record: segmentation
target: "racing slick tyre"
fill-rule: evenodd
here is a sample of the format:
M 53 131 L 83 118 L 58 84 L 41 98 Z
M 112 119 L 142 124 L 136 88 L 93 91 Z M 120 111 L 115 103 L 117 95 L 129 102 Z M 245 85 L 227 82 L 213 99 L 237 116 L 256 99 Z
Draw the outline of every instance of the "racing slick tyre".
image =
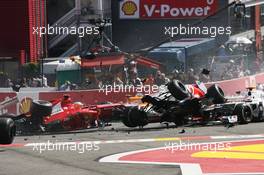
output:
M 130 122 L 129 117 L 128 115 L 131 108 L 124 108 L 126 109 L 121 109 L 121 110 L 117 112 L 113 111 L 118 114 L 115 114 L 117 117 L 118 115 L 124 125 L 128 127 L 136 127 L 136 125 L 134 125 L 134 124 Z
M 16 130 L 15 124 L 13 120 L 10 118 L 0 118 L 0 144 L 11 144 L 13 141 L 15 136 Z
M 184 117 L 185 116 L 177 116 L 176 118 L 175 116 L 174 123 L 177 127 L 182 126 L 185 124 Z
M 44 116 L 47 116 L 51 114 L 52 110 L 52 104 L 50 102 L 41 100 L 35 100 L 37 101 L 33 101 L 31 107 L 31 114 L 36 114 Z
M 190 97 L 190 93 L 189 92 L 183 83 L 177 80 L 171 80 L 173 81 L 169 82 L 167 86 L 169 91 L 172 95 L 172 96 L 178 100 L 183 100 L 189 97 Z
M 225 101 L 225 96 L 223 90 L 216 84 L 212 85 L 212 86 L 208 88 L 206 96 L 207 98 L 211 98 L 213 99 L 213 103 L 216 104 L 221 104 L 225 102 L 226 100 Z
M 239 124 L 246 124 L 252 122 L 253 118 L 253 112 L 251 107 L 249 106 L 251 105 L 239 105 L 237 106 L 236 107 L 234 113 L 235 114 L 237 115 Z
M 48 116 L 52 113 L 52 104 L 50 102 L 41 100 L 35 100 L 37 101 L 33 101 L 31 107 L 30 112 L 32 116 L 31 120 L 32 120 L 33 127 L 37 127 L 42 124 L 43 117 Z
M 124 119 L 123 122 L 126 126 L 131 127 L 135 127 L 140 126 L 142 127 L 148 124 L 148 120 L 146 112 L 144 111 L 139 110 L 138 107 L 134 107 L 130 109 L 129 109 L 128 113 L 127 118 Z
M 128 117 L 124 117 L 122 121 L 124 125 L 130 128 L 136 127 L 138 126 L 130 122 Z

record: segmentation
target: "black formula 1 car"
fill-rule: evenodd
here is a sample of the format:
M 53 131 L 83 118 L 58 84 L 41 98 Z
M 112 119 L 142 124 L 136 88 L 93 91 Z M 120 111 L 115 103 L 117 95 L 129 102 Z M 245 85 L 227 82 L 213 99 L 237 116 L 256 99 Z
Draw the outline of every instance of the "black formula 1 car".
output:
M 145 105 L 128 106 L 120 112 L 122 114 L 123 122 L 127 127 L 143 127 L 149 123 L 166 122 L 174 122 L 177 126 L 192 122 L 205 124 L 211 121 L 215 121 L 230 122 L 230 117 L 237 118 L 237 122 L 241 123 L 247 123 L 252 121 L 255 119 L 263 119 L 263 109 L 262 102 L 264 95 L 260 95 L 262 98 L 253 97 L 250 93 L 248 95 L 251 99 L 244 100 L 240 98 L 240 99 L 236 101 L 232 99 L 225 98 L 223 90 L 216 84 L 207 89 L 202 83 L 198 82 L 194 85 L 185 85 L 178 80 L 174 80 L 169 83 L 158 94 L 150 96 L 149 95 L 145 96 L 141 99 Z

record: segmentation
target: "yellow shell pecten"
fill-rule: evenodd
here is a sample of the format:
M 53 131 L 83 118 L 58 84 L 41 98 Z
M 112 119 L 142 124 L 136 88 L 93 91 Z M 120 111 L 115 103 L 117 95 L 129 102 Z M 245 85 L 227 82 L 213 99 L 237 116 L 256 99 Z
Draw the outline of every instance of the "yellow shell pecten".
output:
M 123 11 L 125 15 L 135 15 L 135 13 L 137 10 L 137 5 L 132 1 L 128 1 L 124 3 L 122 7 L 122 11 Z
M 25 114 L 29 112 L 31 107 L 32 99 L 30 98 L 24 98 L 20 103 L 19 107 L 19 111 L 21 114 Z

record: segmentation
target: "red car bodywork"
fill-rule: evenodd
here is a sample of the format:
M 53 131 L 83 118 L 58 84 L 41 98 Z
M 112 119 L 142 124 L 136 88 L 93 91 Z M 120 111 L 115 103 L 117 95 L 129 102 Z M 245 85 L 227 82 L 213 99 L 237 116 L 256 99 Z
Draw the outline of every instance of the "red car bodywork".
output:
M 64 129 L 68 130 L 72 130 L 85 129 L 96 125 L 96 122 L 103 121 L 110 121 L 112 117 L 112 109 L 115 107 L 120 106 L 120 104 L 110 104 L 98 105 L 84 106 L 79 103 L 74 103 L 70 101 L 66 102 L 66 104 L 63 100 L 59 99 L 57 99 L 50 102 L 54 105 L 53 106 L 52 114 L 49 116 L 44 117 L 43 121 L 43 125 L 46 126 L 57 124 L 63 128 Z
M 187 88 L 192 95 L 196 98 L 200 98 L 204 97 L 206 93 L 196 85 L 186 85 Z

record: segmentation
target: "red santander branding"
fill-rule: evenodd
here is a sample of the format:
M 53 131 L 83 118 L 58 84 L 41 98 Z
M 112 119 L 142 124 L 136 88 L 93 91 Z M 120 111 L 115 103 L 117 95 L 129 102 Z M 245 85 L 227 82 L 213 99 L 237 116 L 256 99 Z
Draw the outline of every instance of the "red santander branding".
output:
M 120 2 L 120 18 L 123 19 L 160 19 L 165 18 L 169 19 L 178 18 L 200 18 L 208 16 L 216 12 L 218 7 L 217 0 L 163 0 L 157 1 L 159 0 L 125 0 Z M 128 13 L 129 9 L 132 11 L 134 10 L 134 13 Z

